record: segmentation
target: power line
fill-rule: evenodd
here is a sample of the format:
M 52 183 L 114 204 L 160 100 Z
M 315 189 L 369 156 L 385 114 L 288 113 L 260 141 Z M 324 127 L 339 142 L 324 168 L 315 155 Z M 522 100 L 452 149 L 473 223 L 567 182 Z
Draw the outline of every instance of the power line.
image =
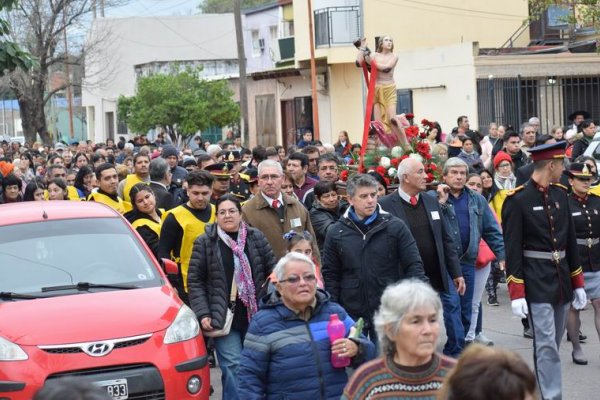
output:
M 469 9 L 463 8 L 430 3 L 421 1 L 413 0 L 398 0 L 406 3 L 415 4 L 430 7 L 462 12 L 481 14 L 484 14 L 480 18 L 492 19 L 507 20 L 518 19 L 522 20 L 528 16 L 526 16 L 513 14 L 501 13 L 479 10 Z M 383 0 L 374 0 L 384 3 L 399 7 L 403 7 L 396 2 Z M 429 9 L 417 8 L 417 9 L 447 14 L 449 14 L 448 12 L 440 10 L 433 10 Z M 464 14 L 450 13 L 451 15 L 468 16 Z M 484 16 L 489 14 L 489 17 Z M 504 17 L 502 18 L 496 18 L 498 17 Z

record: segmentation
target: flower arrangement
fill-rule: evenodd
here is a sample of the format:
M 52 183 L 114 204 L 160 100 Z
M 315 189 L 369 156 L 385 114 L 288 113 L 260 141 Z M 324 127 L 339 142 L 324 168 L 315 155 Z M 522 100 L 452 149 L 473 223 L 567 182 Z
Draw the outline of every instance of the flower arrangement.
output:
M 374 151 L 370 151 L 365 154 L 365 159 L 364 164 L 367 171 L 374 171 L 378 173 L 389 183 L 397 183 L 397 168 L 401 161 L 410 157 L 423 163 L 427 177 L 428 184 L 430 183 L 441 180 L 441 168 L 437 161 L 432 157 L 430 145 L 427 139 L 430 131 L 435 127 L 435 123 L 426 119 L 422 119 L 420 127 L 413 123 L 403 129 L 409 143 L 404 147 L 400 146 L 396 146 L 389 150 L 380 148 Z M 351 167 L 356 164 L 359 160 L 350 160 L 350 165 L 343 169 L 340 175 L 341 180 L 346 181 L 356 168 Z M 402 116 L 412 122 L 414 115 L 409 113 Z

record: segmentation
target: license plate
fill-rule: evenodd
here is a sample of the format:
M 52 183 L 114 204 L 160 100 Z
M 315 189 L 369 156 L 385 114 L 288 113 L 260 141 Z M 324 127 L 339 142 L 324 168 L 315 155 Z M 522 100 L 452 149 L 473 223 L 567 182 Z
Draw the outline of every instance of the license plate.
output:
M 95 382 L 94 384 L 105 389 L 112 400 L 124 400 L 128 399 L 128 384 L 126 379 L 118 379 L 114 380 L 110 380 Z

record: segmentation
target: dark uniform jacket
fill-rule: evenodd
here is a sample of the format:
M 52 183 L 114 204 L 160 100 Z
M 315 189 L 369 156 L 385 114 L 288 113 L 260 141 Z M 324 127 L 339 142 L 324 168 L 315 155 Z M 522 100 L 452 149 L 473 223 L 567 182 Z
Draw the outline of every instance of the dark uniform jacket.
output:
M 506 251 L 507 281 L 511 300 L 525 297 L 529 302 L 536 303 L 564 304 L 571 301 L 573 296 L 573 289 L 583 287 L 583 275 L 579 258 L 572 214 L 566 191 L 561 186 L 553 185 L 543 189 L 531 179 L 524 185 L 517 188 L 509 193 L 502 208 L 502 222 Z M 565 257 L 558 260 L 532 258 L 523 256 L 526 249 L 546 253 L 565 251 Z
M 418 278 L 424 281 L 429 281 L 425 275 L 421 258 L 415 241 L 407 225 L 401 220 L 380 209 L 379 214 L 366 233 L 362 232 L 349 216 L 349 210 L 328 230 L 324 246 L 322 273 L 326 289 L 331 295 L 333 301 L 340 303 L 354 319 L 361 317 L 370 320 L 380 304 L 380 298 L 385 288 L 391 284 L 407 278 Z
M 569 201 L 571 209 L 571 213 L 574 223 L 578 245 L 579 255 L 582 266 L 584 272 L 594 272 L 600 270 L 600 243 L 598 243 L 600 236 L 600 197 L 590 194 L 584 198 L 582 198 L 572 193 L 569 197 Z
M 444 218 L 441 218 L 442 214 L 437 198 L 427 193 L 421 193 L 421 198 L 427 214 L 429 225 L 435 241 L 435 246 L 439 263 L 439 267 L 445 291 L 449 291 L 449 287 L 448 274 L 454 279 L 462 276 L 461 268 L 458 256 L 453 245 L 453 240 L 449 233 L 449 228 L 446 223 Z M 406 214 L 401 203 L 401 199 L 397 191 L 381 198 L 379 202 L 383 209 L 404 221 L 406 220 Z

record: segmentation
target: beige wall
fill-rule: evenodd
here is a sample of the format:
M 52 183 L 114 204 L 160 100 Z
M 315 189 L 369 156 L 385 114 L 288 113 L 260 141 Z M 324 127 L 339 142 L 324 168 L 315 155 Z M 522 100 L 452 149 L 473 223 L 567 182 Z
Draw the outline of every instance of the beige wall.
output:
M 413 112 L 417 122 L 424 118 L 439 122 L 444 132 L 449 132 L 456 124 L 457 117 L 461 115 L 468 115 L 472 127 L 478 127 L 477 114 L 476 83 L 473 51 L 476 45 L 469 43 L 432 48 L 402 51 L 398 53 L 401 61 L 395 71 L 395 79 L 398 89 L 411 89 L 413 93 Z
M 364 36 L 368 38 L 369 46 L 374 50 L 374 37 L 381 35 L 391 35 L 395 40 L 395 52 L 417 48 L 448 45 L 458 43 L 479 42 L 480 47 L 499 47 L 517 30 L 528 16 L 527 0 L 427 0 L 428 5 L 419 4 L 403 0 L 386 1 L 370 0 L 362 0 L 364 20 Z M 304 0 L 293 1 L 294 14 L 296 62 L 310 59 L 309 46 L 308 2 Z M 351 44 L 347 46 L 317 49 L 315 54 L 317 58 L 327 57 L 328 64 L 351 62 L 357 53 Z M 313 11 L 326 6 L 326 0 L 312 0 Z M 520 39 L 525 40 L 529 32 L 525 32 Z
M 351 143 L 361 143 L 365 109 L 364 111 L 363 81 L 362 70 L 356 68 L 354 64 L 347 63 L 341 64 L 331 65 L 329 74 L 331 78 L 330 81 L 330 92 L 336 94 L 331 99 L 331 121 L 332 133 L 331 143 L 337 141 L 338 133 L 342 130 L 347 130 Z

